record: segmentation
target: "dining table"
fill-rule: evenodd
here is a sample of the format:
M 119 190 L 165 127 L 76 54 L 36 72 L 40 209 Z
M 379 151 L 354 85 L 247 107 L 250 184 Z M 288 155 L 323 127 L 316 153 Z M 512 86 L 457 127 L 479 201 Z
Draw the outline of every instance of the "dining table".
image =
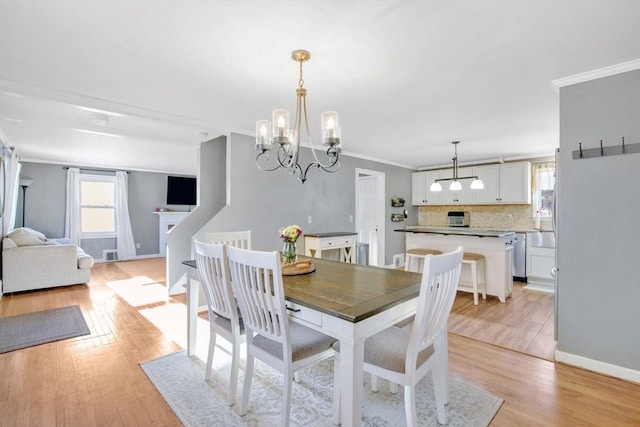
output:
M 326 259 L 299 257 L 303 259 L 312 260 L 316 270 L 305 274 L 293 275 L 283 275 L 285 302 L 291 320 L 340 340 L 340 382 L 334 385 L 341 390 L 341 420 L 343 426 L 362 426 L 362 418 L 364 344 L 365 339 L 415 314 L 422 274 L 400 270 L 340 262 Z M 195 261 L 183 261 L 187 268 L 188 355 L 193 355 L 195 351 L 197 313 L 198 309 L 198 285 L 197 267 Z

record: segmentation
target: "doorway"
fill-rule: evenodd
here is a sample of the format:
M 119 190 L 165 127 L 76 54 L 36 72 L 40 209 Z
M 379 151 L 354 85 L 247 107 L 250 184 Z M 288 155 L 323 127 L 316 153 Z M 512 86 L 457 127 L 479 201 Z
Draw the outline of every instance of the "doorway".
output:
M 385 266 L 385 174 L 382 172 L 356 168 L 356 187 L 355 191 L 356 195 L 356 220 L 355 224 L 358 235 L 358 242 L 369 245 L 368 259 L 370 265 L 379 266 Z

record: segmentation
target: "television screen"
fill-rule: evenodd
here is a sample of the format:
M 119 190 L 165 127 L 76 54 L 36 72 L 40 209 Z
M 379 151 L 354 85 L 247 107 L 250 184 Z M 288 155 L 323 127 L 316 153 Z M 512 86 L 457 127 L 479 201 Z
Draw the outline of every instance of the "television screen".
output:
M 196 178 L 184 177 L 168 176 L 167 187 L 167 205 L 197 205 L 196 186 Z

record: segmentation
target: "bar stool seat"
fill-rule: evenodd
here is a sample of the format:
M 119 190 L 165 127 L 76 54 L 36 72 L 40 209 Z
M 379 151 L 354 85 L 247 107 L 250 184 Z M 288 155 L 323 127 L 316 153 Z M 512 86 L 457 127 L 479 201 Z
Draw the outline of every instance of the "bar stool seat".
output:
M 433 249 L 423 248 L 415 248 L 406 251 L 405 258 L 405 271 L 411 271 L 421 273 L 421 271 L 419 268 L 420 264 L 420 260 L 424 260 L 426 256 L 431 255 L 438 255 L 443 253 L 442 251 Z M 413 265 L 415 261 L 415 269 Z
M 479 305 L 478 296 L 479 289 L 481 289 L 483 299 L 486 299 L 485 262 L 485 257 L 481 254 L 465 252 L 463 256 L 462 265 L 469 265 L 471 269 L 471 284 L 465 284 L 461 282 L 459 284 L 459 289 L 464 291 L 470 289 L 473 294 L 474 300 L 474 305 Z M 477 268 L 479 264 L 481 268 Z

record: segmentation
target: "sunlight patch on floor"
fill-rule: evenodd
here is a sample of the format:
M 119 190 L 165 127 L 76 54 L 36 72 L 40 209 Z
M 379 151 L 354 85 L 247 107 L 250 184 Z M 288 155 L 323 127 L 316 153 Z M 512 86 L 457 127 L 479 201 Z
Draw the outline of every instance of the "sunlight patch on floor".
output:
M 166 337 L 185 349 L 187 348 L 187 310 L 185 305 L 181 303 L 173 303 L 171 304 L 138 310 L 139 312 L 159 329 Z M 209 343 L 209 325 L 208 321 L 198 317 L 197 322 L 196 356 L 206 363 Z M 218 369 L 231 363 L 230 351 L 231 346 L 224 338 L 218 337 L 216 341 L 216 349 L 214 353 L 213 369 Z M 241 355 L 245 351 L 241 348 Z
M 146 276 L 137 276 L 132 278 L 108 282 L 106 283 L 109 288 L 133 307 L 138 307 L 161 303 L 166 303 L 169 299 L 166 287 L 163 285 Z

